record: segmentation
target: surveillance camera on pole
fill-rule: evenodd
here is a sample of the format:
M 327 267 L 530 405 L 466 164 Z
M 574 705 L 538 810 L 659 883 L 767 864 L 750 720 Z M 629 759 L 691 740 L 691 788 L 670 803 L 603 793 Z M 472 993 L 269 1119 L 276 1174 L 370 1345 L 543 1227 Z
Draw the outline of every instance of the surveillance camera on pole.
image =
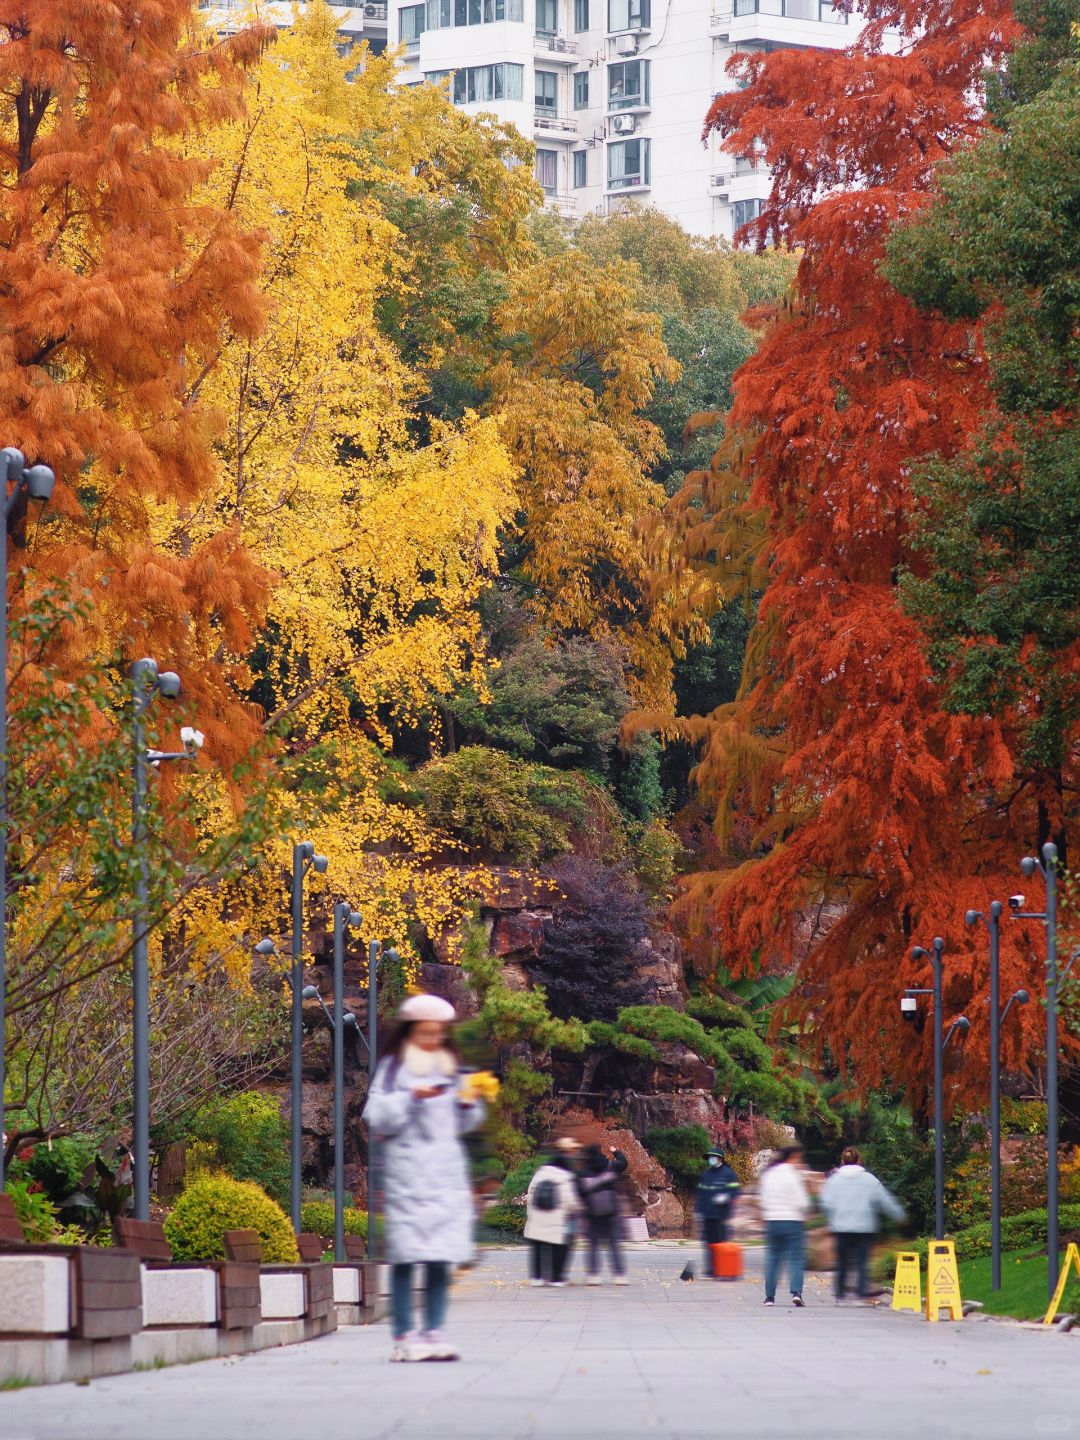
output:
M 1026 901 L 1026 895 L 1022 893 L 1010 895 L 1008 903 L 1010 909 L 1015 912 L 1023 911 Z

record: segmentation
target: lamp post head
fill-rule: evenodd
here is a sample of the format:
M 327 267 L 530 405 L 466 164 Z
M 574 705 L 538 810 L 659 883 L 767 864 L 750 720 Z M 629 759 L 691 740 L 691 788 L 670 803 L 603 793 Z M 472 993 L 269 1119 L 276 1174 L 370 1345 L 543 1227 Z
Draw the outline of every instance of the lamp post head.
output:
M 1013 996 L 1014 1001 L 1021 1005 L 1025 1005 L 1029 1003 L 1030 997 L 1029 992 L 1025 989 L 1018 989 Z
M 910 954 L 913 960 L 919 960 L 927 957 L 928 952 L 920 945 L 916 945 L 912 947 Z
M 311 1000 L 319 998 L 319 991 L 317 987 L 312 985 L 304 986 L 301 993 L 303 1000 Z
M 51 497 L 55 484 L 55 475 L 50 467 L 38 464 L 24 471 L 23 477 L 27 485 L 29 496 L 46 504 Z
M 968 909 L 965 914 L 965 925 L 969 927 L 977 923 L 981 916 L 981 912 L 973 909 Z
M 181 690 L 180 676 L 175 672 L 167 671 L 159 674 L 157 678 L 157 688 L 160 695 L 165 699 L 177 699 Z
M 271 938 L 267 937 L 257 943 L 254 947 L 255 953 L 266 958 L 276 953 L 276 944 Z
M 314 846 L 312 842 L 308 841 L 298 843 L 297 850 L 300 858 L 304 860 L 311 860 L 314 854 Z
M 967 1034 L 970 1029 L 970 1023 L 966 1016 L 960 1016 L 956 1021 L 954 1027 L 958 1035 L 963 1036 Z
M 315 872 L 319 874 L 326 874 L 328 867 L 328 860 L 326 856 L 322 855 L 313 855 L 312 860 L 312 867 Z
M 1028 856 L 1023 858 L 1020 863 L 1020 868 L 1023 875 L 1027 878 L 1031 878 L 1035 873 L 1038 868 L 1039 863 L 1035 857 Z
M 347 923 L 352 928 L 359 928 L 362 924 L 362 914 L 355 910 L 351 910 L 348 917 Z
M 356 1015 L 351 1011 L 344 1014 L 343 1021 L 343 1025 L 347 1028 L 358 1028 L 358 1021 Z
M 19 480 L 22 476 L 25 463 L 25 458 L 23 452 L 15 447 L 3 447 L 0 451 L 0 461 L 4 469 L 4 477 L 6 481 Z

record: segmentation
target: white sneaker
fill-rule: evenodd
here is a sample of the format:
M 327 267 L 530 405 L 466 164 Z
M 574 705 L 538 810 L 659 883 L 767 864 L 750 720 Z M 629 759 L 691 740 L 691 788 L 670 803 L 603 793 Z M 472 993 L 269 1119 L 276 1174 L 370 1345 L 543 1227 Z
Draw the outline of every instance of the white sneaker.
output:
M 456 1361 L 460 1358 L 459 1353 L 456 1349 L 448 1340 L 444 1332 L 440 1330 L 432 1330 L 423 1333 L 421 1338 L 423 1346 L 427 1353 L 422 1358 L 432 1361 Z
M 598 1286 L 603 1283 L 600 1275 L 596 1274 L 590 1274 L 586 1280 L 586 1284 L 592 1286 Z
M 545 1282 L 542 1279 L 534 1278 L 529 1281 L 530 1286 L 535 1288 L 543 1286 Z
M 565 1288 L 567 1282 L 559 1281 L 557 1282 L 551 1282 L 552 1288 Z
M 429 1359 L 427 1346 L 423 1344 L 415 1331 L 404 1336 L 396 1338 L 389 1359 L 391 1363 L 415 1363 Z
M 629 1282 L 628 1277 L 624 1275 L 616 1275 L 613 1280 L 613 1284 L 617 1286 L 626 1286 Z

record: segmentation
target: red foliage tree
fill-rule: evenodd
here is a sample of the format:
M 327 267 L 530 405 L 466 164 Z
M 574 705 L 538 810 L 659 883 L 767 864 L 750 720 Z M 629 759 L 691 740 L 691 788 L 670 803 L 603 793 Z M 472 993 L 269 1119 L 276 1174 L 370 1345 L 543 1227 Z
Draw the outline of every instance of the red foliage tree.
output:
M 199 402 L 200 377 L 216 353 L 225 326 L 250 334 L 261 325 L 258 237 L 242 231 L 229 213 L 200 206 L 193 197 L 207 167 L 195 154 L 200 130 L 240 111 L 243 76 L 272 32 L 255 28 L 223 43 L 196 29 L 188 0 L 0 0 L 0 437 L 54 467 L 60 480 L 46 524 L 35 528 L 27 554 L 12 564 L 15 585 L 62 577 L 96 597 L 90 631 L 69 638 L 74 655 L 118 646 L 130 657 L 148 650 L 182 671 L 186 688 L 225 763 L 243 753 L 255 730 L 254 713 L 221 684 L 228 656 L 244 653 L 263 599 L 264 576 L 226 527 L 202 547 L 171 553 L 152 537 L 152 502 L 167 498 L 194 509 L 211 480 L 213 417 Z
M 1017 34 L 1008 0 L 863 0 L 867 28 L 847 52 L 781 51 L 732 61 L 746 87 L 716 98 L 706 122 L 735 154 L 763 153 L 775 176 L 771 197 L 747 234 L 802 249 L 793 295 L 771 319 L 758 352 L 737 372 L 732 423 L 744 452 L 733 468 L 730 445 L 672 506 L 685 562 L 722 569 L 736 549 L 754 554 L 765 578 L 758 630 L 741 696 L 733 705 L 683 725 L 702 747 L 696 779 L 707 801 L 753 811 L 758 827 L 752 857 L 731 871 L 694 876 L 686 899 L 701 924 L 719 924 L 727 962 L 747 968 L 764 956 L 802 965 L 805 1002 L 833 1055 L 853 1062 L 861 1085 L 903 1080 L 917 1099 L 931 1069 L 930 1036 L 901 1028 L 898 1001 L 903 985 L 929 976 L 907 958 L 912 942 L 947 937 L 947 1012 L 966 1008 L 973 1028 L 962 1082 L 981 1085 L 987 1023 L 985 938 L 964 932 L 963 912 L 1015 887 L 1016 860 L 1039 840 L 1036 814 L 1000 806 L 1012 772 L 1009 751 L 996 724 L 947 714 L 927 670 L 923 635 L 897 603 L 897 575 L 910 561 L 911 467 L 929 453 L 952 454 L 974 430 L 988 403 L 981 352 L 971 328 L 919 312 L 879 275 L 885 237 L 894 221 L 924 201 L 933 184 L 933 167 L 979 132 L 981 76 Z M 1011 928 L 1003 948 L 1003 986 L 1032 984 L 1039 934 Z M 1040 1018 L 1035 1005 L 1005 1040 L 1009 1060 L 1028 1053 Z M 800 919 L 824 900 L 835 900 L 838 919 L 806 938 Z M 756 547 L 745 540 L 755 521 L 764 527 Z M 733 474 L 744 486 L 732 503 Z

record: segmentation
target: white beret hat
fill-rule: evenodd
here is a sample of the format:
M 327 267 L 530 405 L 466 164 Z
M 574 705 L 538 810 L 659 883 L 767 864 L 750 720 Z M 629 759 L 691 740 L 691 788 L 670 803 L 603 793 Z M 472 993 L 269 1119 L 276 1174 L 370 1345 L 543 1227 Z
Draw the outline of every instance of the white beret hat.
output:
M 404 1021 L 433 1021 L 447 1023 L 454 1021 L 457 1013 L 449 1002 L 437 996 L 426 994 L 418 994 L 409 997 L 402 1003 L 397 1012 L 397 1019 Z

